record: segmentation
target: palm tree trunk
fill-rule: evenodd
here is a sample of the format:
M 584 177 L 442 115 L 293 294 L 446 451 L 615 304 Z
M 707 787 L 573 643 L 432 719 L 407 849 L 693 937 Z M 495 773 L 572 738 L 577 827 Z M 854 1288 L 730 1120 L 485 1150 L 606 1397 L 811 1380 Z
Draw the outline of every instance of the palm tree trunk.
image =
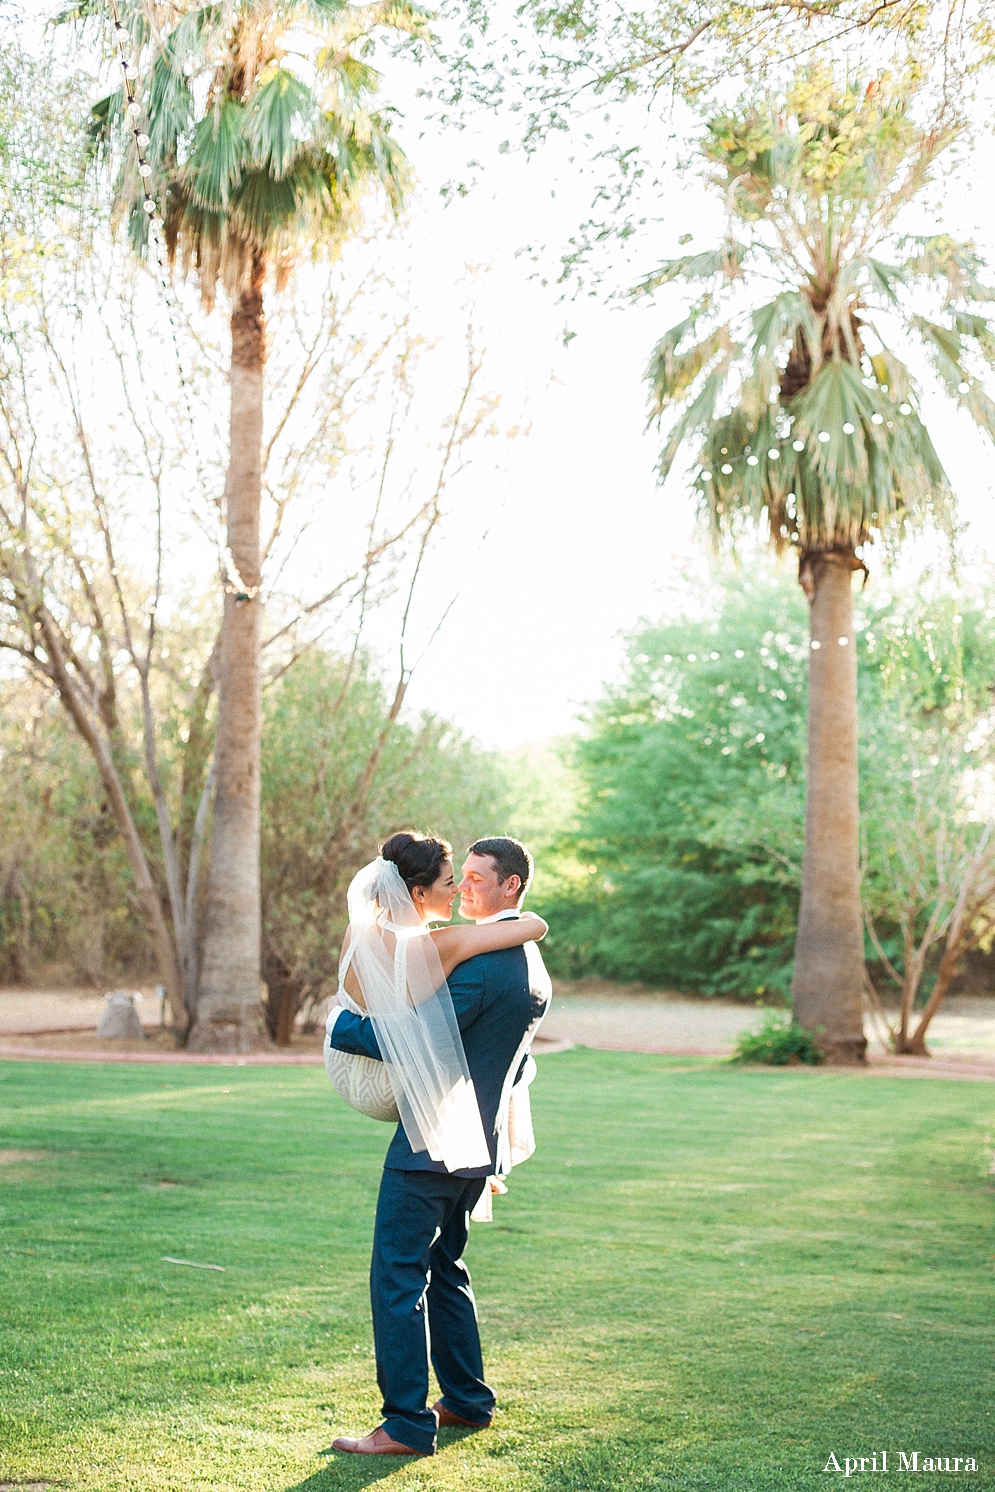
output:
M 866 1040 L 863 1029 L 864 951 L 860 900 L 856 659 L 853 629 L 852 572 L 859 564 L 851 555 L 819 554 L 806 559 L 801 579 L 810 601 L 811 648 L 810 652 L 806 829 L 801 900 L 792 992 L 796 1020 L 814 1034 L 828 1061 L 851 1065 L 865 1061 Z
M 230 453 L 225 492 L 228 544 L 237 572 L 229 577 L 235 592 L 225 595 L 219 662 L 215 800 L 206 899 L 205 932 L 197 1005 L 189 1045 L 197 1051 L 243 1052 L 270 1045 L 261 1023 L 259 826 L 261 693 L 260 682 L 261 606 L 256 589 L 260 581 L 260 518 L 265 339 L 262 291 L 266 262 L 256 259 L 250 281 L 232 313 Z

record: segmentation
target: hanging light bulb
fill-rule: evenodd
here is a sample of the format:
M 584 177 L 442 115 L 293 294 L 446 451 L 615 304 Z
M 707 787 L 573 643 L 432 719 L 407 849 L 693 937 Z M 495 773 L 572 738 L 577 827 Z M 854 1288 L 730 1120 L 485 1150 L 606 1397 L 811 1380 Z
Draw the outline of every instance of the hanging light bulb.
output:
M 819 442 L 824 444 L 828 442 L 831 438 L 829 433 L 825 431 L 819 431 L 818 438 Z
M 703 471 L 700 475 L 702 481 L 708 482 L 712 480 L 712 473 L 709 471 Z
M 843 433 L 850 435 L 854 433 L 854 427 L 852 423 L 848 422 L 845 422 L 842 427 Z
M 152 175 L 152 168 L 148 163 L 144 162 L 139 165 L 139 173 L 144 179 Z
M 723 474 L 728 475 L 732 473 L 733 468 L 730 463 L 726 463 L 722 465 L 721 470 Z
M 958 391 L 962 394 L 968 393 L 970 390 L 970 384 L 963 380 L 958 386 Z
M 792 442 L 792 447 L 796 452 L 800 452 L 804 450 L 804 441 L 800 440 L 796 440 Z
M 752 467 L 758 466 L 758 459 L 755 455 L 751 455 L 747 457 L 747 464 Z
M 872 422 L 876 425 L 880 425 L 884 423 L 884 417 L 879 413 L 874 413 L 871 418 Z
M 139 117 L 141 111 L 139 106 L 133 99 L 127 106 L 126 111 L 127 115 L 133 119 Z
M 899 407 L 901 415 L 909 415 L 912 411 L 912 407 L 907 403 L 902 403 Z
M 146 213 L 151 214 L 155 212 L 155 203 L 151 197 L 146 197 L 143 203 L 143 209 Z
M 150 138 L 146 133 L 141 133 L 136 136 L 136 142 L 139 148 L 144 150 L 150 144 Z
M 779 450 L 775 448 L 769 449 L 767 454 L 769 459 L 774 461 L 779 460 L 780 454 Z

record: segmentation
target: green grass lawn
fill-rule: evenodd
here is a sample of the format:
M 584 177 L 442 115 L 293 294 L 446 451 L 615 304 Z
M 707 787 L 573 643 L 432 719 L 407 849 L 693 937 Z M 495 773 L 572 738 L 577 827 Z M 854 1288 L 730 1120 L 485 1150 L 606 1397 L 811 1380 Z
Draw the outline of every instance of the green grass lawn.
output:
M 393 1492 L 645 1492 L 649 1489 L 809 1489 L 844 1483 L 823 1465 L 881 1450 L 978 1459 L 978 1474 L 918 1473 L 912 1486 L 995 1487 L 992 1134 L 995 1130 L 995 1087 L 981 1083 L 874 1078 L 820 1070 L 740 1070 L 716 1061 L 574 1051 L 543 1059 L 533 1092 L 540 1148 L 496 1205 L 496 1223 L 474 1227 L 470 1247 L 488 1368 L 501 1408 L 493 1429 L 481 1434 L 442 1433 L 438 1456 L 418 1462 L 336 1456 L 328 1450 L 335 1434 L 365 1431 L 378 1422 L 366 1289 L 372 1211 L 388 1129 L 351 1113 L 332 1092 L 321 1069 L 0 1064 L 0 1237 L 0 1482 L 46 1481 L 62 1488 L 328 1492 L 385 1484 Z M 223 1273 L 166 1265 L 163 1254 L 225 1266 Z

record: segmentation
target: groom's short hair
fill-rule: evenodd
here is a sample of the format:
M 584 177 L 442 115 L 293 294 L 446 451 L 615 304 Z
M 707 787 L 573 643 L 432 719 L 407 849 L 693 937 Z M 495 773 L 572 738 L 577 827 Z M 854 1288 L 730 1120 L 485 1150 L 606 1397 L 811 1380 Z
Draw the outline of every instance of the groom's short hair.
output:
M 533 857 L 523 844 L 511 837 L 492 837 L 479 840 L 469 847 L 468 853 L 491 857 L 495 864 L 499 884 L 503 884 L 513 873 L 521 879 L 520 900 L 528 890 L 534 871 Z

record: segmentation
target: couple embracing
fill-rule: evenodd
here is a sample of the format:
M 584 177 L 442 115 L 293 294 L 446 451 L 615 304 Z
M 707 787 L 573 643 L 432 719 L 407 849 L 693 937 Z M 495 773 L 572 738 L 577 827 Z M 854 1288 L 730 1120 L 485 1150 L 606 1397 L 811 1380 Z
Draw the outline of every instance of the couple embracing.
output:
M 501 837 L 478 840 L 469 850 L 457 885 L 450 844 L 434 837 L 399 832 L 383 843 L 380 856 L 355 877 L 349 889 L 349 928 L 342 949 L 338 993 L 327 1018 L 325 1056 L 330 1078 L 349 1103 L 374 1117 L 399 1121 L 386 1155 L 376 1214 L 371 1271 L 371 1295 L 378 1383 L 383 1397 L 383 1423 L 364 1437 L 335 1439 L 335 1449 L 363 1454 L 431 1455 L 439 1425 L 486 1428 L 494 1414 L 495 1396 L 485 1381 L 474 1298 L 463 1257 L 471 1214 L 489 1216 L 490 1195 L 515 1162 L 533 1151 L 527 1087 L 535 1070 L 529 1048 L 551 999 L 551 984 L 535 943 L 548 931 L 543 920 L 520 909 L 534 869 L 530 854 L 517 840 Z M 461 915 L 474 925 L 431 927 L 449 922 L 458 891 Z M 430 1361 L 443 1394 L 428 1406 Z

